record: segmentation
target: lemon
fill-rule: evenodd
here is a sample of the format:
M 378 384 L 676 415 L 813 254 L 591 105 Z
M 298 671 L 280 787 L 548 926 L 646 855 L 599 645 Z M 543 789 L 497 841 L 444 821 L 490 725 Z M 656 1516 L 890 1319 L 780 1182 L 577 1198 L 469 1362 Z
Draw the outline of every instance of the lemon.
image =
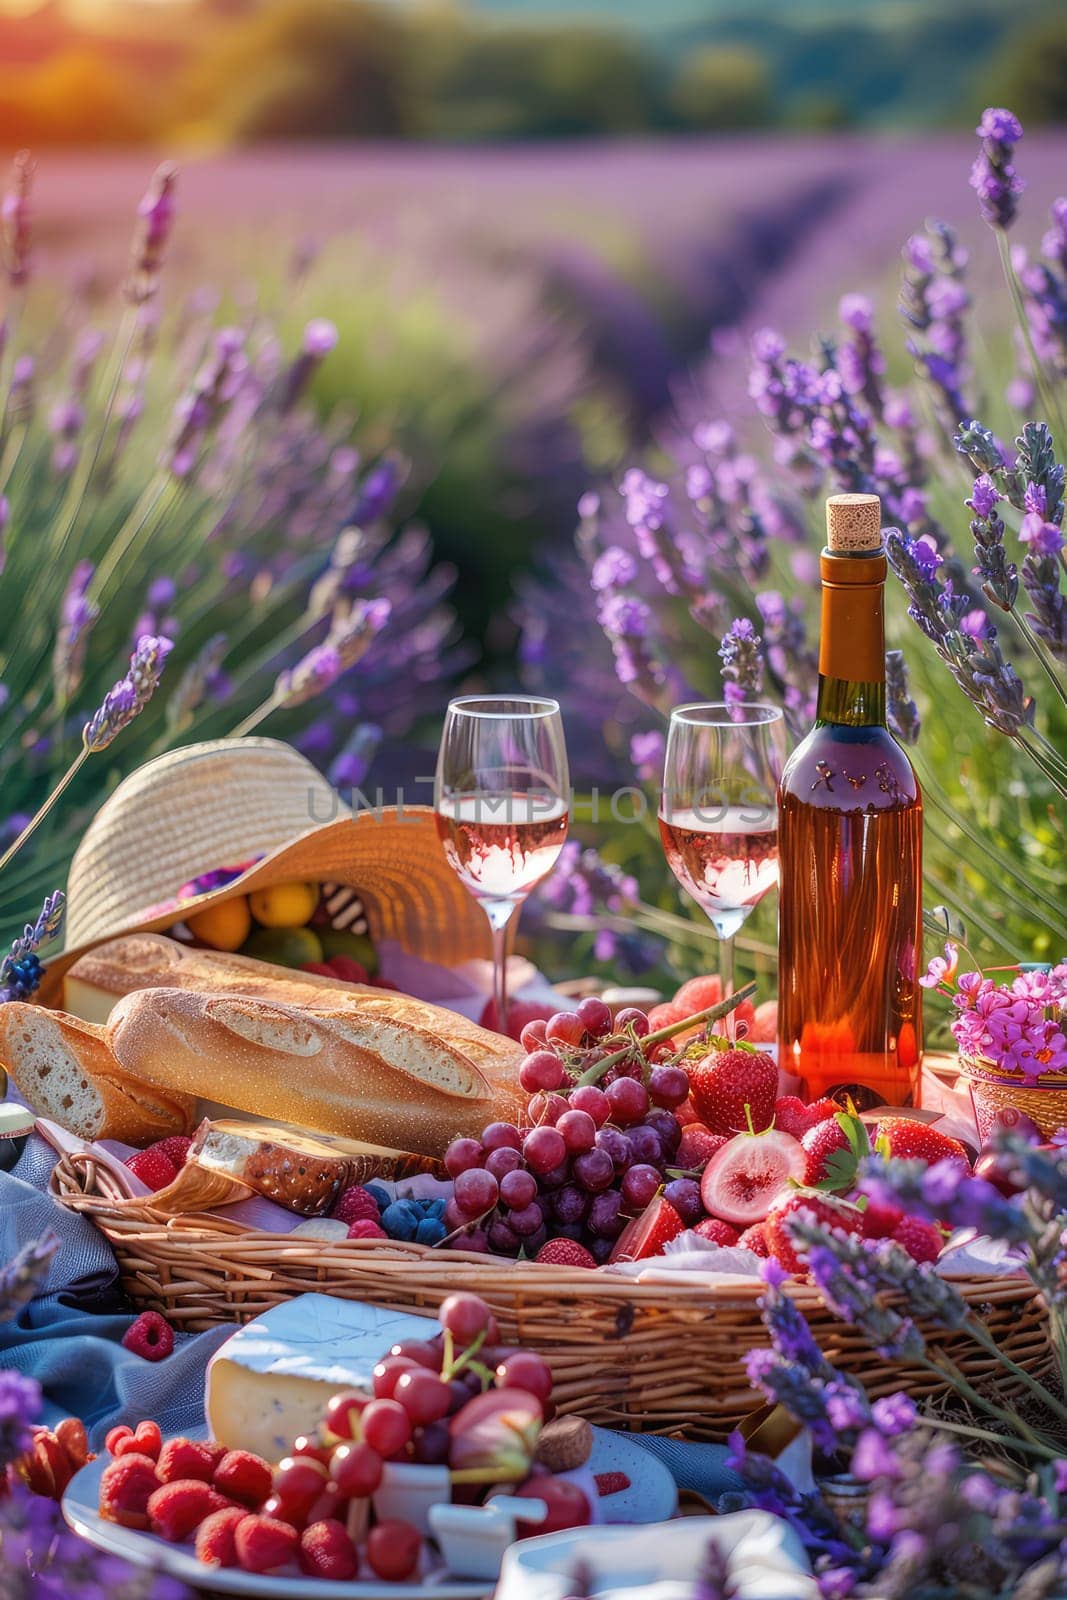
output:
M 196 938 L 213 948 L 225 951 L 237 951 L 248 936 L 251 926 L 251 917 L 247 897 L 238 895 L 226 900 L 186 918 L 187 925 Z
M 294 881 L 255 891 L 249 897 L 252 915 L 262 926 L 288 928 L 304 926 L 317 909 L 320 895 L 318 885 L 300 881 Z

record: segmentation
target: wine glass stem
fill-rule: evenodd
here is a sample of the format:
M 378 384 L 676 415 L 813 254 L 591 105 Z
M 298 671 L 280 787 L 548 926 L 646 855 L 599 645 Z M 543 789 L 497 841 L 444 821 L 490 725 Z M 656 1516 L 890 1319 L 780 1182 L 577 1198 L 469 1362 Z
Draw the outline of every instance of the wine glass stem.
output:
M 518 901 L 492 901 L 484 904 L 492 933 L 493 990 L 496 1013 L 496 1030 L 505 1035 L 507 1031 L 507 931 L 512 918 L 518 909 Z
M 734 934 L 720 938 L 720 958 L 719 963 L 723 1000 L 733 994 L 735 986 L 735 961 Z M 732 1012 L 724 1019 L 723 1026 L 727 1037 L 734 1038 L 734 1018 Z

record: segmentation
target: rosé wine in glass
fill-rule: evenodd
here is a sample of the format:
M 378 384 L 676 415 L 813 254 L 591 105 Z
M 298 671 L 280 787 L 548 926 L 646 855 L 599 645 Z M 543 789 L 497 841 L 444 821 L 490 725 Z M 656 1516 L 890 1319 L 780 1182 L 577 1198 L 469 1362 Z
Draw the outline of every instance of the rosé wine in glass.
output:
M 459 795 L 441 800 L 436 811 L 436 825 L 448 862 L 468 891 L 478 899 L 505 899 L 528 893 L 555 865 L 567 836 L 569 815 L 567 803 L 556 795 L 512 794 Z
M 660 834 L 668 864 L 679 883 L 692 896 L 721 931 L 732 919 L 737 930 L 748 914 L 778 882 L 777 826 L 773 812 L 731 805 L 718 811 L 678 810 L 659 818 Z
M 492 931 L 494 994 L 498 1030 L 507 1032 L 506 959 L 507 929 L 528 893 L 553 868 L 565 842 L 569 819 L 569 771 L 559 703 L 551 699 L 517 695 L 505 696 L 465 696 L 450 702 L 439 750 L 434 793 L 436 827 L 448 863 L 468 891 L 484 909 Z

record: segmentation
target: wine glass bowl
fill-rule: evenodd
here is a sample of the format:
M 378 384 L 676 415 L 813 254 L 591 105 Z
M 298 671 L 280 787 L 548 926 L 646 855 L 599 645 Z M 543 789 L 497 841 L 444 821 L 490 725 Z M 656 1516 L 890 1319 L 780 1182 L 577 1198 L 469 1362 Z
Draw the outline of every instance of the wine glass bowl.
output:
M 680 885 L 700 905 L 720 936 L 723 996 L 733 990 L 733 939 L 751 912 L 778 882 L 777 789 L 786 754 L 784 722 L 780 709 L 763 703 L 721 703 L 686 704 L 671 711 L 658 824 L 667 862 Z
M 567 836 L 569 817 L 569 772 L 559 703 L 546 697 L 510 696 L 464 696 L 449 703 L 440 746 L 435 781 L 435 816 L 437 831 L 449 865 L 486 912 L 493 938 L 494 986 L 499 1031 L 506 1032 L 506 936 L 508 925 L 529 892 L 555 865 Z

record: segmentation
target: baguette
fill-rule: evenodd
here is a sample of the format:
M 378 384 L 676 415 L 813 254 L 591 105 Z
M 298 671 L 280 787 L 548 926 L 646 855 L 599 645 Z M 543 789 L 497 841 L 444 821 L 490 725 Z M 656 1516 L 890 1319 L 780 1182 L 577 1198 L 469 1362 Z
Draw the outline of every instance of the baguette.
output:
M 491 1085 L 468 1053 L 428 1029 L 406 1020 L 411 1011 L 421 1015 L 434 1010 L 400 996 L 389 996 L 392 1008 L 364 1006 L 308 992 L 316 1004 L 292 1005 L 235 994 L 210 994 L 170 987 L 135 991 L 117 1004 L 105 1034 L 119 1069 L 133 1079 L 165 1087 L 167 1091 L 214 1100 L 247 1114 L 437 1157 L 457 1134 L 476 1134 L 494 1118 L 517 1119 L 525 1102 L 514 1074 Z
M 0 1007 L 0 1057 L 29 1105 L 87 1142 L 103 1138 L 143 1146 L 155 1140 L 191 1131 L 196 1119 L 196 1098 L 166 1085 L 141 1081 L 118 1068 L 102 1029 L 65 1014 L 14 1000 Z

